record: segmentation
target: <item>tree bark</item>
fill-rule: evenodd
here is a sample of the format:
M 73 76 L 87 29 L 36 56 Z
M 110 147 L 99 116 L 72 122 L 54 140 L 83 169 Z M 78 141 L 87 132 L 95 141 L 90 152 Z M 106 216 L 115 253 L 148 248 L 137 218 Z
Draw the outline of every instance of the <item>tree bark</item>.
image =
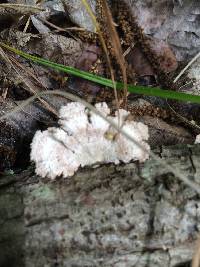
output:
M 192 256 L 199 228 L 200 206 L 199 196 L 165 169 L 160 167 L 153 159 L 149 159 L 145 164 L 132 163 L 124 165 L 107 165 L 82 169 L 73 177 L 69 179 L 60 179 L 54 182 L 50 182 L 35 175 L 31 168 L 18 175 L 3 176 L 0 180 L 0 266 L 18 267 L 68 266 L 66 267 L 111 266 L 118 267 L 127 266 L 184 267 L 189 266 Z M 200 153 L 200 145 L 193 146 L 179 145 L 180 146 L 165 147 L 155 152 L 169 164 L 180 169 L 189 178 L 199 184 L 200 171 L 198 165 Z

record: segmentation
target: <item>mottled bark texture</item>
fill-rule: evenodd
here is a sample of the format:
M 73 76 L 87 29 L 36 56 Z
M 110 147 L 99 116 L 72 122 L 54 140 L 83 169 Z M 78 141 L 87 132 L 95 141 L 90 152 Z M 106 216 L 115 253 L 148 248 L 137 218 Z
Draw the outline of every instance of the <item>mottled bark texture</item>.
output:
M 75 176 L 69 179 L 61 179 L 52 183 L 39 178 L 30 170 L 17 175 L 2 177 L 0 183 L 0 266 L 18 267 L 41 267 L 45 266 L 88 267 L 98 266 L 131 267 L 135 266 L 144 267 L 148 266 L 163 267 L 188 267 L 191 260 L 195 242 L 200 225 L 200 200 L 198 195 L 152 159 L 141 165 L 133 163 L 118 166 L 110 165 L 80 170 Z M 199 183 L 199 169 L 200 145 L 192 146 L 181 145 L 173 147 L 165 147 L 155 152 L 169 164 L 178 168 L 189 178 Z

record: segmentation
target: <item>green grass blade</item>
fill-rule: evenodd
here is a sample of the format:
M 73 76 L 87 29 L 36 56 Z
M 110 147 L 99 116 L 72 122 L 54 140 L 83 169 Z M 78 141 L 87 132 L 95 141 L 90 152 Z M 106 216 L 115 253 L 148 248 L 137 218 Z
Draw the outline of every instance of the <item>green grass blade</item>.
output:
M 21 56 L 38 64 L 55 69 L 55 70 L 60 71 L 79 77 L 99 84 L 105 86 L 113 88 L 113 84 L 111 80 L 97 75 L 91 74 L 91 73 L 76 69 L 77 68 L 61 65 L 63 64 L 58 64 L 42 58 L 30 55 L 24 52 L 9 46 L 1 42 L 0 41 L 0 46 L 1 46 L 15 53 L 16 54 Z M 164 90 L 159 88 L 142 86 L 128 85 L 128 90 L 130 93 L 141 94 L 149 96 L 154 96 L 167 99 L 172 99 L 186 102 L 199 103 L 200 105 L 200 96 L 196 95 L 188 94 L 180 92 L 176 92 L 171 90 Z M 119 82 L 116 82 L 116 88 L 119 89 L 123 89 L 124 87 L 123 83 Z

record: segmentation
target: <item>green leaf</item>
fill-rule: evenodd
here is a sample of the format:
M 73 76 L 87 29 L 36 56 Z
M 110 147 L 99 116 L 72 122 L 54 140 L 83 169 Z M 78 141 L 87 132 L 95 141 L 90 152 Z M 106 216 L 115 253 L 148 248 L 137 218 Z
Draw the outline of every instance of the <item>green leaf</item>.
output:
M 22 56 L 22 57 L 41 65 L 52 68 L 58 71 L 60 71 L 79 77 L 99 84 L 105 86 L 113 88 L 113 84 L 111 80 L 97 75 L 91 74 L 91 73 L 76 69 L 76 68 L 55 63 L 45 59 L 39 57 L 33 56 L 24 52 L 9 46 L 1 42 L 0 41 L 0 46 L 1 46 L 13 52 L 18 55 Z M 194 103 L 200 103 L 200 96 L 178 92 L 170 90 L 166 90 L 158 88 L 152 87 L 138 86 L 132 85 L 128 85 L 128 90 L 130 93 L 141 94 L 150 96 L 154 96 L 167 99 L 172 99 L 182 101 L 186 101 Z M 124 88 L 124 84 L 120 82 L 115 82 L 116 88 L 121 90 Z

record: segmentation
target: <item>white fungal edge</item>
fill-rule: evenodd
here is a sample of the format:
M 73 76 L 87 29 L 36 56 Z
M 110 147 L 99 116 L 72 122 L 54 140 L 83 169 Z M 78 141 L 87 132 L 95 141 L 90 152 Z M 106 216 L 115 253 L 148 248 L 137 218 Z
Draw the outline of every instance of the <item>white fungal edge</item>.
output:
M 195 144 L 199 144 L 200 142 L 200 134 L 196 136 Z
M 142 149 L 112 128 L 104 119 L 85 108 L 85 106 L 77 102 L 73 102 L 61 107 L 59 113 L 60 121 L 59 119 L 60 128 L 51 127 L 44 131 L 37 131 L 32 141 L 30 159 L 35 162 L 37 175 L 54 179 L 58 176 L 68 177 L 73 175 L 77 171 L 79 167 L 89 166 L 98 163 L 113 163 L 118 164 L 121 162 L 127 163 L 133 160 L 138 160 L 142 162 L 149 158 L 149 154 L 150 148 L 147 141 L 149 137 L 148 132 L 148 127 L 142 123 L 128 120 L 125 120 L 129 113 L 123 109 L 119 110 L 120 117 L 120 121 L 123 121 L 123 130 L 127 133 L 145 149 Z M 109 116 L 110 110 L 106 103 L 99 103 L 94 106 L 104 115 L 111 119 L 116 123 L 118 122 L 117 116 Z M 116 138 L 108 138 L 110 132 Z

